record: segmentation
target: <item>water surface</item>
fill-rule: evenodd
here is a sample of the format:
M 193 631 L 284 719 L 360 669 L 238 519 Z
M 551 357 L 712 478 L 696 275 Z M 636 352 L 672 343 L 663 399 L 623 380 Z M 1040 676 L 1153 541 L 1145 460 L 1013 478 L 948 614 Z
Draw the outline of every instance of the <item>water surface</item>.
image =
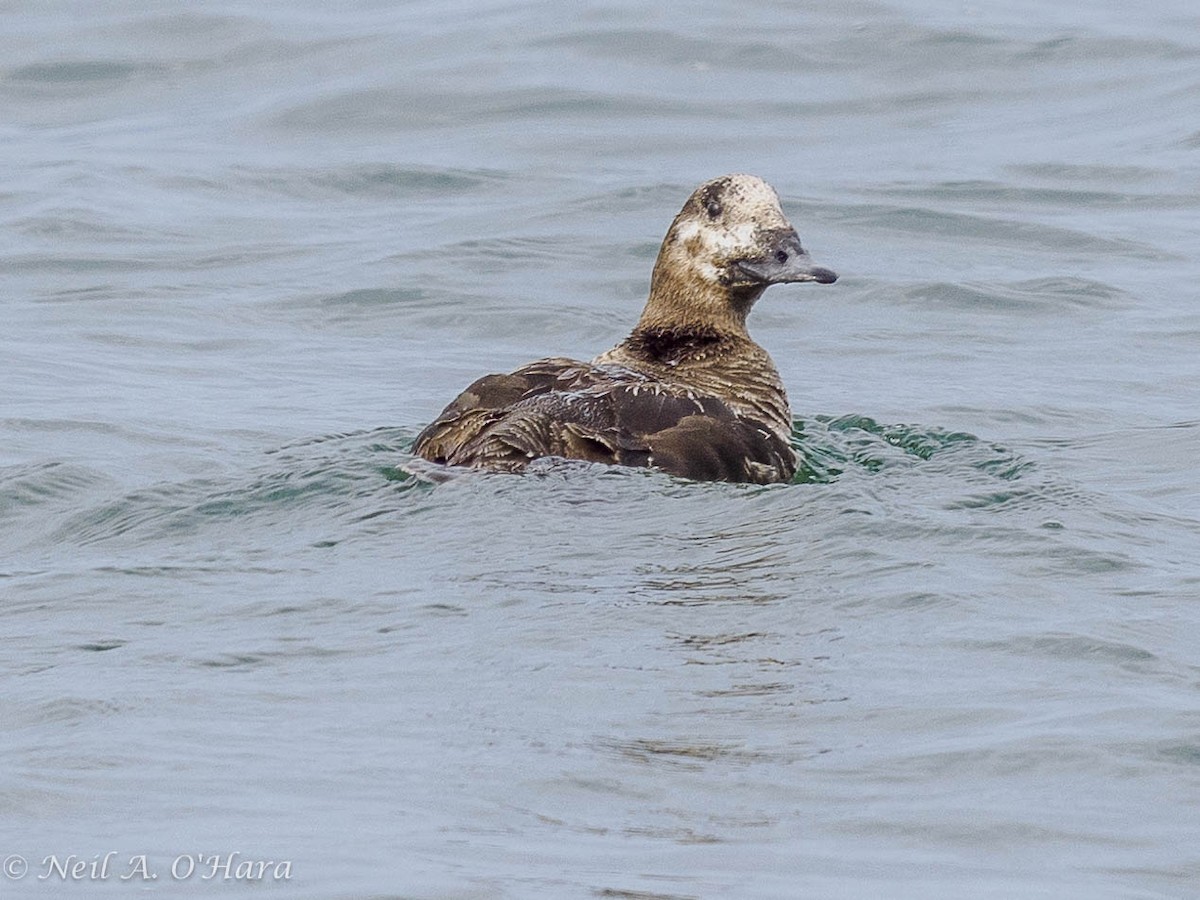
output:
M 1197 689 L 1200 571 L 1197 260 L 1200 16 L 1181 0 L 1137 11 L 1117 2 L 1017 3 L 998 8 L 930 0 L 836 3 L 534 3 L 174 4 L 9 2 L 0 9 L 0 264 L 5 330 L 0 346 L 0 748 L 0 855 L 28 862 L 4 896 L 176 893 L 318 897 L 1122 897 L 1193 897 L 1200 882 Z M 404 473 L 412 438 L 471 379 L 549 354 L 589 357 L 620 341 L 640 311 L 659 240 L 694 185 L 730 170 L 771 180 L 815 259 L 842 275 L 837 285 L 772 288 L 750 322 L 788 385 L 804 464 L 796 484 L 762 487 L 686 483 L 652 472 L 572 466 L 430 484 Z M 111 871 L 64 884 L 45 858 L 96 860 L 117 851 Z M 228 879 L 238 860 L 289 861 L 289 878 Z M 160 878 L 120 880 L 138 855 Z M 190 878 L 172 877 L 179 858 L 199 859 Z

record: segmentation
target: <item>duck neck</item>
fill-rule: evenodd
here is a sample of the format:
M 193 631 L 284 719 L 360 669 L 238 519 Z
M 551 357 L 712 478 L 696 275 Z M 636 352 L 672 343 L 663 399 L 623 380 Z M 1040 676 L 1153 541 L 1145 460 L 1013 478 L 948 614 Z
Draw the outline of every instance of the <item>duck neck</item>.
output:
M 692 272 L 678 272 L 660 259 L 653 272 L 648 300 L 633 332 L 671 332 L 709 334 L 736 339 L 750 339 L 746 324 L 747 314 L 765 288 L 758 287 L 736 291 Z

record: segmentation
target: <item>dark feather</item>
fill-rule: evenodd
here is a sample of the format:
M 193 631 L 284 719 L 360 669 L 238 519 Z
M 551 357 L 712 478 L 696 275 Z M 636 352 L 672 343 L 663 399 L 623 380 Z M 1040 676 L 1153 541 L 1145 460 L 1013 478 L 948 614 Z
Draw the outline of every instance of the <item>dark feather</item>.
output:
M 700 480 L 770 482 L 788 479 L 795 467 L 791 449 L 762 423 L 738 415 L 718 398 L 695 395 L 676 386 L 667 386 L 633 370 L 616 366 L 597 366 L 563 358 L 536 362 L 509 375 L 488 375 L 472 384 L 418 436 L 413 452 L 434 462 L 519 472 L 535 457 L 554 456 L 632 466 L 653 466 L 675 475 Z
M 698 354 L 718 351 L 729 342 L 729 337 L 711 329 L 680 326 L 675 328 L 637 328 L 623 341 L 623 346 L 636 356 L 655 362 L 667 362 Z

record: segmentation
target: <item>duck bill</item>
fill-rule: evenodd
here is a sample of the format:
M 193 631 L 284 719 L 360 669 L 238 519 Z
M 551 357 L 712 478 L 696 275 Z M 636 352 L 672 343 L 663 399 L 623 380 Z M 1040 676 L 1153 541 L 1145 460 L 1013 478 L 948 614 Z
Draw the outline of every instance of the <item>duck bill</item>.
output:
M 795 232 L 790 230 L 779 235 L 770 242 L 769 249 L 761 257 L 739 261 L 735 264 L 740 273 L 755 282 L 766 285 L 783 283 L 816 282 L 826 284 L 835 282 L 838 276 L 831 270 L 814 264 L 808 254 L 803 249 Z

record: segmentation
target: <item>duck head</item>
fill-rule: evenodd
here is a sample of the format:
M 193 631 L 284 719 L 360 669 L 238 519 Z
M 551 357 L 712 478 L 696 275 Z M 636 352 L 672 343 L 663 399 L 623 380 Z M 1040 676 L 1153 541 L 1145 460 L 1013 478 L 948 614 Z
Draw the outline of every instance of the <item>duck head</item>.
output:
M 832 283 L 838 278 L 833 271 L 814 264 L 802 246 L 797 233 L 784 214 L 775 190 L 759 177 L 733 173 L 705 183 L 693 192 L 667 232 L 652 275 L 650 296 L 640 324 L 655 327 L 678 327 L 685 325 L 744 332 L 747 313 L 766 288 L 773 284 L 805 282 Z

